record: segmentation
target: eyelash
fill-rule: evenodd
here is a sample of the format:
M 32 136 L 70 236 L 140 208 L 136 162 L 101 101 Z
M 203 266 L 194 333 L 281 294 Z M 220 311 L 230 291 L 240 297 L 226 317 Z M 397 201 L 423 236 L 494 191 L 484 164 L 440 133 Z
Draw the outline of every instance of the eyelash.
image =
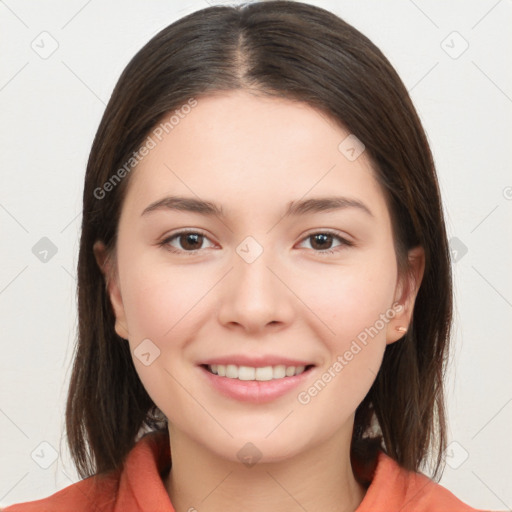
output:
M 312 251 L 322 256 L 328 256 L 339 252 L 343 246 L 350 247 L 354 246 L 354 243 L 342 237 L 335 232 L 328 230 L 323 231 L 319 231 L 308 234 L 301 241 L 301 243 L 310 238 L 316 235 L 330 235 L 342 243 L 334 249 L 316 250 Z M 206 238 L 209 239 L 205 233 L 197 229 L 195 230 L 183 230 L 172 235 L 159 242 L 158 245 L 173 253 L 180 254 L 186 254 L 189 256 L 194 256 L 202 249 L 198 249 L 191 251 L 187 251 L 176 249 L 168 245 L 172 240 L 186 234 L 194 234 L 201 235 Z

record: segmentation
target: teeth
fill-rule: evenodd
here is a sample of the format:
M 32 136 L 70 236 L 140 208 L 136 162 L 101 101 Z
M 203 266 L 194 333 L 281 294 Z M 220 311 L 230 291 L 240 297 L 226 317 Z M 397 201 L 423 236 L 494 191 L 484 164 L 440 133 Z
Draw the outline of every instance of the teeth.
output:
M 213 373 L 224 377 L 248 381 L 248 380 L 265 381 L 298 375 L 304 372 L 306 366 L 289 366 L 281 365 L 261 367 L 236 366 L 236 365 L 229 364 L 227 365 L 208 365 L 208 369 Z

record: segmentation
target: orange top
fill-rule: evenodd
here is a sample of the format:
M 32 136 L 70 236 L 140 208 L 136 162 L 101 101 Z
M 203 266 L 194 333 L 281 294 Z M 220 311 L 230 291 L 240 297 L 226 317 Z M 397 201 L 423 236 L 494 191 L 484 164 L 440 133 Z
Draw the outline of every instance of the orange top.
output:
M 105 476 L 93 476 L 73 484 L 44 499 L 9 506 L 3 510 L 7 512 L 89 512 L 93 510 L 97 512 L 175 512 L 163 483 L 162 478 L 170 468 L 170 451 L 168 434 L 164 431 L 147 434 L 138 441 L 128 455 L 123 470 L 119 472 L 112 472 Z M 403 512 L 480 512 L 462 502 L 449 491 L 422 474 L 403 469 L 391 458 L 383 452 L 379 451 L 375 471 L 365 495 L 356 512 L 398 511 Z

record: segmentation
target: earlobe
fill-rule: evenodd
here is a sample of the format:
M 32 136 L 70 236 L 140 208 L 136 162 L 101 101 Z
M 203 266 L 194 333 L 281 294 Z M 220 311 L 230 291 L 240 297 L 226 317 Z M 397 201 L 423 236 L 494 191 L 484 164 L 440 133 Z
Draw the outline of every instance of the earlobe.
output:
M 116 318 L 115 325 L 115 331 L 122 339 L 128 339 L 129 336 L 126 321 L 124 307 L 120 290 L 116 273 L 103 242 L 98 240 L 93 244 L 93 250 L 96 261 L 104 277 L 106 292 L 108 295 Z
M 395 303 L 399 303 L 401 307 L 399 312 L 388 325 L 386 339 L 386 343 L 389 344 L 399 340 L 406 334 L 409 329 L 413 314 L 415 301 L 422 281 L 425 267 L 425 259 L 424 250 L 420 245 L 410 250 L 408 254 L 408 268 L 404 275 L 399 276 L 395 294 Z

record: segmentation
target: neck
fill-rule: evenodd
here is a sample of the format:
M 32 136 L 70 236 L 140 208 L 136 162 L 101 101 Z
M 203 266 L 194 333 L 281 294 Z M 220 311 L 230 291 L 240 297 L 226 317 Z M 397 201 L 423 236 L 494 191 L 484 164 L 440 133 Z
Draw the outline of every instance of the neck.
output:
M 355 511 L 364 497 L 366 491 L 355 479 L 350 460 L 350 442 L 352 429 L 338 433 L 321 444 L 290 458 L 276 462 L 258 462 L 251 466 L 223 458 L 191 439 L 184 433 L 169 427 L 172 464 L 171 471 L 163 481 L 176 512 L 186 512 L 198 510 L 202 512 L 234 512 L 242 509 L 248 512 L 288 512 L 292 510 L 351 512 Z

